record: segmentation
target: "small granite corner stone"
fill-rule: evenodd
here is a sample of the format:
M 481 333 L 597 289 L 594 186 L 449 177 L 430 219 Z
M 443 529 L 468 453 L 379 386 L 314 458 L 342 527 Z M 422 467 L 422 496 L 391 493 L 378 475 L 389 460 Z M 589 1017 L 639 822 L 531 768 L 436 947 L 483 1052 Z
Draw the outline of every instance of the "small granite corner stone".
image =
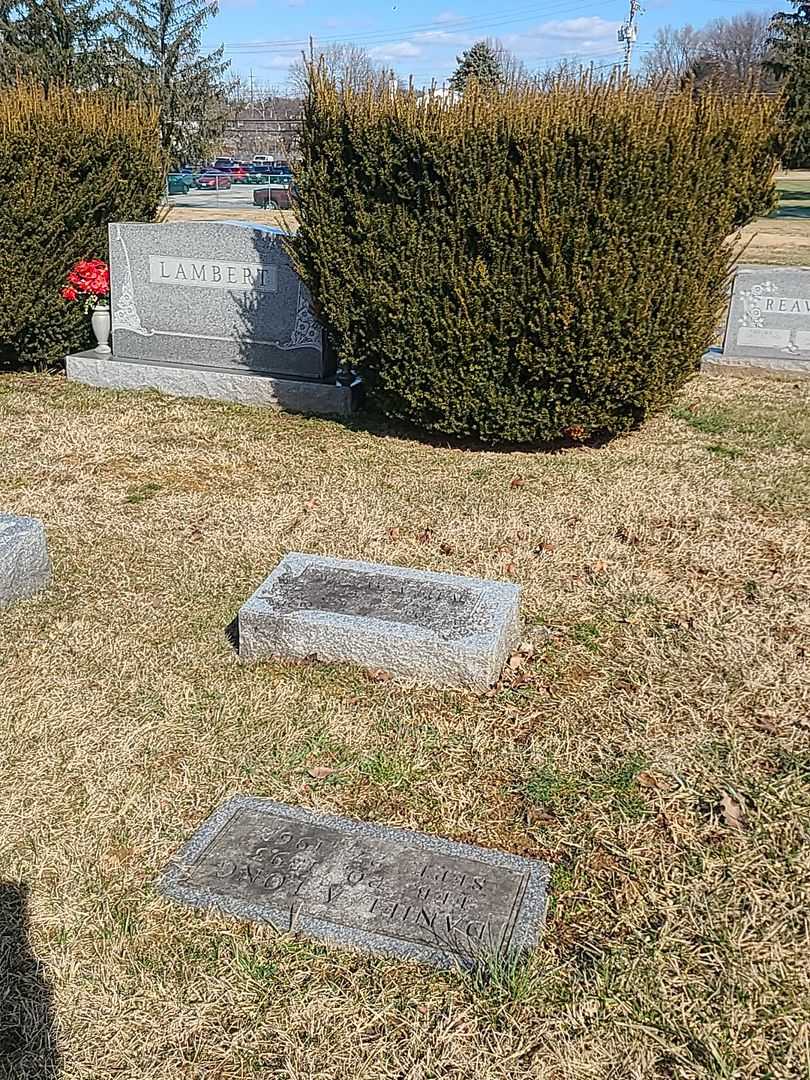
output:
M 50 580 L 51 572 L 44 526 L 37 518 L 0 513 L 0 606 L 29 597 L 46 586 Z

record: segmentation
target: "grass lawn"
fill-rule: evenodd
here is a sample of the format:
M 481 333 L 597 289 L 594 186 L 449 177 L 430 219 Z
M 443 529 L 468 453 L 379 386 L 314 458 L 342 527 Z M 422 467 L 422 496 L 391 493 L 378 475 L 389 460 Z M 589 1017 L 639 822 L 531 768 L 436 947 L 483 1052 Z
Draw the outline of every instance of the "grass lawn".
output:
M 593 1080 L 597 1078 L 799 1078 L 810 1071 L 807 824 L 810 819 L 810 384 L 696 378 L 669 411 L 637 432 L 597 449 L 507 453 L 428 445 L 406 435 L 207 402 L 95 391 L 53 376 L 0 377 L 0 508 L 44 518 L 56 575 L 46 594 L 0 611 L 0 880 L 8 909 L 18 884 L 28 891 L 27 945 L 42 966 L 0 988 L 0 1077 L 117 1080 Z M 152 890 L 156 874 L 216 803 L 239 791 L 546 858 L 553 863 L 552 897 L 544 943 L 524 968 L 487 980 L 354 953 L 169 904 Z M 532 657 L 489 695 L 403 688 L 353 669 L 274 662 L 240 666 L 222 632 L 241 603 L 288 549 L 519 581 Z M 46 983 L 57 1043 L 44 1043 Z
M 742 230 L 739 245 L 741 262 L 787 265 L 810 265 L 810 171 L 796 171 L 778 175 L 776 184 L 780 199 L 778 208 L 770 216 L 756 220 Z

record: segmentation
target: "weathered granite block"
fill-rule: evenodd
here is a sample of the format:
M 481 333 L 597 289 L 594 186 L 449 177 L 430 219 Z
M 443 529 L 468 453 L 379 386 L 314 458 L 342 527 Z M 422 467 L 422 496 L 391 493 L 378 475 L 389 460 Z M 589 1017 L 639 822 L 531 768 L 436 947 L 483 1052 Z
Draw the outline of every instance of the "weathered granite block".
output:
M 519 639 L 519 587 L 513 584 L 386 565 L 289 553 L 239 611 L 239 656 L 247 660 L 270 655 L 302 658 L 314 655 L 325 661 L 349 662 L 374 669 L 382 669 L 399 678 L 439 685 L 484 689 L 497 681 L 509 652 Z
M 127 360 L 108 355 L 102 356 L 92 350 L 66 356 L 66 371 L 68 379 L 98 388 L 120 390 L 137 390 L 152 389 L 174 396 L 211 399 L 248 405 L 283 409 L 289 412 L 323 415 L 349 415 L 360 407 L 363 399 L 361 379 L 348 386 L 340 385 L 333 380 L 320 382 L 277 377 L 265 373 L 141 360 Z
M 0 513 L 0 605 L 28 597 L 45 587 L 50 580 L 51 572 L 44 526 L 41 521 L 35 518 Z
M 163 894 L 189 905 L 217 908 L 239 918 L 268 923 L 280 931 L 300 930 L 314 938 L 449 967 L 468 966 L 489 955 L 514 956 L 535 945 L 544 923 L 549 867 L 545 862 L 397 828 L 384 827 L 277 803 L 267 799 L 234 795 L 201 826 L 164 872 L 157 887 Z

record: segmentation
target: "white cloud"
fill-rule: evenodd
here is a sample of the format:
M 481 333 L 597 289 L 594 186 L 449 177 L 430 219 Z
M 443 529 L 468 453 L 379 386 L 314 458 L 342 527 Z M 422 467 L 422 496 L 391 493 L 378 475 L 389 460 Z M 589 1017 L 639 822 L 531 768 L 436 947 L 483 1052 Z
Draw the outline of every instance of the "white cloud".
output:
M 460 15 L 456 12 L 452 10 L 444 10 L 438 14 L 433 18 L 432 22 L 438 25 L 453 23 L 462 23 L 467 21 L 466 17 Z
M 376 60 L 391 62 L 399 60 L 420 57 L 423 50 L 412 42 L 407 40 L 378 46 L 370 50 L 370 55 Z
M 530 36 L 535 37 L 544 36 L 573 41 L 600 39 L 609 37 L 615 41 L 619 23 L 605 20 L 598 16 L 576 18 L 565 20 L 552 20 L 541 24 L 530 31 Z

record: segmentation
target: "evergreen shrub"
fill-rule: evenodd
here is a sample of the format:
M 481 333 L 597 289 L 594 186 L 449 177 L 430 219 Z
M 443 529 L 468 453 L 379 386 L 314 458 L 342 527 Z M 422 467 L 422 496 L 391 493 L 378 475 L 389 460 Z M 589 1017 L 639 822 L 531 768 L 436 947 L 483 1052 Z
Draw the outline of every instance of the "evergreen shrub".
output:
M 154 220 L 164 183 L 164 166 L 157 135 L 157 117 L 149 107 L 102 92 L 79 93 L 71 89 L 22 82 L 0 89 L 0 371 L 19 366 L 49 366 L 59 362 L 67 352 L 90 345 L 89 321 L 81 305 L 68 303 L 59 296 L 68 271 L 79 258 L 107 258 L 107 223 L 112 220 Z
M 753 94 L 732 97 L 684 92 L 667 95 L 636 86 L 574 84 L 497 94 L 470 87 L 456 103 L 372 87 L 362 92 L 333 84 L 321 69 L 311 69 L 297 179 L 300 231 L 292 250 L 340 356 L 364 372 L 373 401 L 387 414 L 448 435 L 473 435 L 489 441 L 530 441 L 625 431 L 664 403 L 691 374 L 716 333 L 733 256 L 728 234 L 773 197 L 774 158 L 770 143 L 775 104 Z

